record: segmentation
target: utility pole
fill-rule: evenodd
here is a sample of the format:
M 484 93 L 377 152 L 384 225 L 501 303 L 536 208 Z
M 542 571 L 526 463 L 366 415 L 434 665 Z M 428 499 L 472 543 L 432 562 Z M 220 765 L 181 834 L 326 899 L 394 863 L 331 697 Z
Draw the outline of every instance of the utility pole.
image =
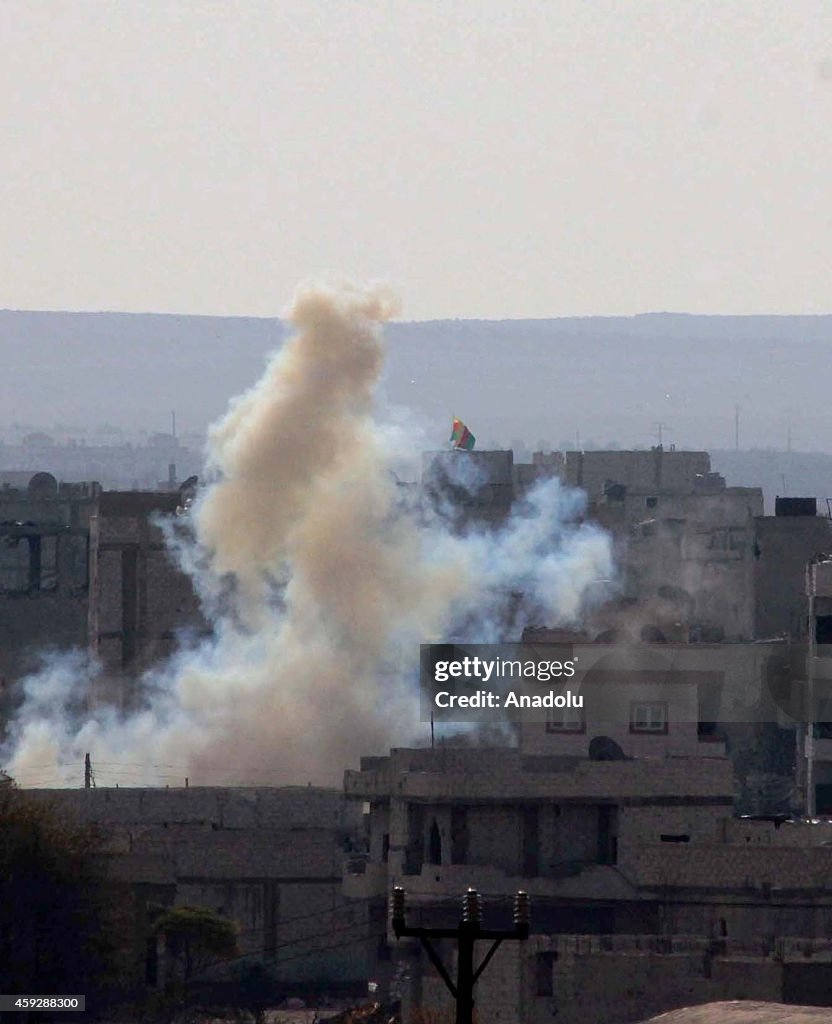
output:
M 811 560 L 807 566 L 808 620 L 808 651 L 806 707 L 808 714 L 808 721 L 806 727 L 805 749 L 806 761 L 806 817 L 813 820 L 816 811 L 814 769 L 815 756 L 814 723 L 814 694 L 816 643 L 815 601 L 817 589 L 817 558 Z
M 91 765 L 91 760 L 89 752 L 85 753 L 84 772 L 84 783 L 85 789 L 94 788 L 95 784 L 94 776 Z
M 526 892 L 517 891 L 514 902 L 514 928 L 510 930 L 482 929 L 481 924 L 481 897 L 475 889 L 469 888 L 463 898 L 463 916 L 457 928 L 428 928 L 408 927 L 405 923 L 405 890 L 397 885 L 392 892 L 392 925 L 396 937 L 415 937 L 419 939 L 429 958 L 456 1002 L 455 1024 L 473 1024 L 474 998 L 474 987 L 487 966 L 504 940 L 526 941 L 529 935 L 529 897 Z M 457 939 L 457 978 L 455 984 L 429 940 L 443 938 Z M 492 940 L 493 944 L 475 970 L 473 961 L 475 943 L 479 940 Z

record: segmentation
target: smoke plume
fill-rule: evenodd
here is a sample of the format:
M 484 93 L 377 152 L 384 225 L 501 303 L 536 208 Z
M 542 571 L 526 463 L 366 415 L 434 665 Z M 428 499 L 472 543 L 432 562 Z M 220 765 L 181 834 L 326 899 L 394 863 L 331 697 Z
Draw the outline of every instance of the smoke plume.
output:
M 342 771 L 362 754 L 379 754 L 395 743 L 412 742 L 418 732 L 418 644 L 448 636 L 463 623 L 477 623 L 475 640 L 506 639 L 505 629 L 518 627 L 514 594 L 527 594 L 528 607 L 551 622 L 576 619 L 589 583 L 610 573 L 610 549 L 606 537 L 592 527 L 574 525 L 575 498 L 552 480 L 539 487 L 500 531 L 459 533 L 409 512 L 389 466 L 406 442 L 401 433 L 374 421 L 374 397 L 385 354 L 380 325 L 397 311 L 394 298 L 383 288 L 309 283 L 298 290 L 288 316 L 295 331 L 250 390 L 236 400 L 210 433 L 208 460 L 211 480 L 191 510 L 192 538 L 176 543 L 213 626 L 213 636 L 181 652 L 143 679 L 144 707 L 124 715 L 106 705 L 85 709 L 83 697 L 96 670 L 79 656 L 54 660 L 24 682 L 25 699 L 10 728 L 0 764 L 25 782 L 50 770 L 56 780 L 76 783 L 85 750 L 92 753 L 93 763 L 134 765 L 132 783 L 158 784 L 172 764 L 194 784 L 338 782 Z

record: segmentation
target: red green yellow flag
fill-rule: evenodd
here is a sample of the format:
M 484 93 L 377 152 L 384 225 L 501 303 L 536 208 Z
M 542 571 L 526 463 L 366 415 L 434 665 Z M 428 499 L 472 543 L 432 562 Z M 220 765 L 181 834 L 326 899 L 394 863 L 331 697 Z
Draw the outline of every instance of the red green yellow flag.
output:
M 454 417 L 452 432 L 450 439 L 455 448 L 470 451 L 474 448 L 476 438 L 468 429 L 462 421 Z

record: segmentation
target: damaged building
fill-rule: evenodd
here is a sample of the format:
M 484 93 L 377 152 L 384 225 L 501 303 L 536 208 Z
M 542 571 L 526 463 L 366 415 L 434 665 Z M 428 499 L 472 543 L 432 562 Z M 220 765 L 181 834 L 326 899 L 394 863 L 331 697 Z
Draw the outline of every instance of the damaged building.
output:
M 832 548 L 829 518 L 818 515 L 816 499 L 778 498 L 773 516 L 765 516 L 762 489 L 729 486 L 722 475 L 712 472 L 708 452 L 679 451 L 658 446 L 647 451 L 574 451 L 534 454 L 532 464 L 515 464 L 512 451 L 436 452 L 423 456 L 422 498 L 459 529 L 494 528 L 505 522 L 513 505 L 537 482 L 554 477 L 586 494 L 585 520 L 596 523 L 611 535 L 619 573 L 617 601 L 606 608 L 607 627 L 621 637 L 676 640 L 699 642 L 744 641 L 784 636 L 805 640 L 807 618 L 804 579 L 806 563 L 816 554 Z
M 60 484 L 49 473 L 35 473 L 24 486 L 0 488 L 0 688 L 5 701 L 14 700 L 14 682 L 38 668 L 45 654 L 88 649 L 99 658 L 107 684 L 106 698 L 123 703 L 131 700 L 130 679 L 156 660 L 171 652 L 181 630 L 206 630 L 191 583 L 168 554 L 158 517 L 173 517 L 183 501 L 183 492 L 107 492 L 94 483 Z

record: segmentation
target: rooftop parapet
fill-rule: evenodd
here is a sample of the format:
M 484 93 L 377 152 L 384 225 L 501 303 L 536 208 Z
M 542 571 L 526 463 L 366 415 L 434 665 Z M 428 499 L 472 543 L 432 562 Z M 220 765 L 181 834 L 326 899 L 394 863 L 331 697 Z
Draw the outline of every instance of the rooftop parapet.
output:
M 481 802 L 574 800 L 625 801 L 657 800 L 683 803 L 707 801 L 728 806 L 733 804 L 733 772 L 729 760 L 681 757 L 604 762 L 581 759 L 521 757 L 517 750 L 479 750 L 475 748 L 456 749 L 452 761 L 447 750 L 414 751 L 406 749 L 395 749 L 385 764 L 369 771 L 346 771 L 343 788 L 347 797 L 382 801 L 394 797 L 423 802 Z

